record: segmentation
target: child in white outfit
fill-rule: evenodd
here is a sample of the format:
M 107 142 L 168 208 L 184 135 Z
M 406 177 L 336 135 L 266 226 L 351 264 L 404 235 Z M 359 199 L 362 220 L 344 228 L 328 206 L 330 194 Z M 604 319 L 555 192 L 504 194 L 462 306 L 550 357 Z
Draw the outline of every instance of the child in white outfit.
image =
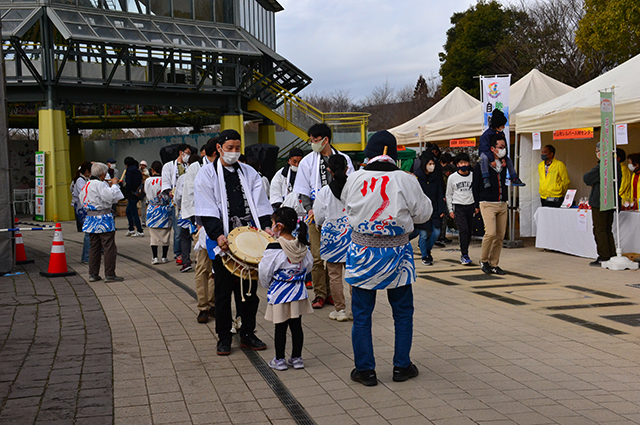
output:
M 333 178 L 330 184 L 321 189 L 316 198 L 314 212 L 317 225 L 321 226 L 321 242 L 320 251 L 321 259 L 326 261 L 331 293 L 333 298 L 335 310 L 328 315 L 331 319 L 343 322 L 351 319 L 346 310 L 345 299 L 343 285 L 344 280 L 343 276 L 347 253 L 351 240 L 351 229 L 347 221 L 345 206 L 340 199 L 342 191 L 347 179 L 347 160 L 341 155 L 332 155 L 329 159 L 329 170 Z
M 280 207 L 273 213 L 271 230 L 276 238 L 275 242 L 268 245 L 259 266 L 259 282 L 263 287 L 268 288 L 267 297 L 268 304 L 266 310 L 265 319 L 271 321 L 275 324 L 275 357 L 269 363 L 270 367 L 277 370 L 287 370 L 289 365 L 296 369 L 304 368 L 302 356 L 303 341 L 304 337 L 301 324 L 301 315 L 313 313 L 305 284 L 305 276 L 311 269 L 313 265 L 313 258 L 308 248 L 307 236 L 308 230 L 303 221 L 299 223 L 297 240 L 292 234 L 298 225 L 298 215 L 291 207 Z M 292 339 L 292 347 L 291 358 L 286 362 L 285 357 L 286 335 L 288 327 L 291 331 Z

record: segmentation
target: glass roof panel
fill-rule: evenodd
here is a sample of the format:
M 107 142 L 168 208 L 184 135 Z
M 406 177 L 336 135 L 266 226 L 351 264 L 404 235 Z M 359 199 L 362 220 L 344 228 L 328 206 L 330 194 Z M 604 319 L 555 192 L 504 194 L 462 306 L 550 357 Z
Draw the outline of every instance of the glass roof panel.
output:
M 213 43 L 206 38 L 202 37 L 193 36 L 188 39 L 197 47 L 204 48 L 212 48 L 214 47 Z
M 118 28 L 118 30 L 125 40 L 130 41 L 141 41 L 146 42 L 147 40 L 139 31 L 135 30 L 126 29 L 122 29 Z
M 156 23 L 160 30 L 164 32 L 165 33 L 174 33 L 181 34 L 181 33 L 177 27 L 172 23 L 164 22 L 158 22 Z
M 93 31 L 90 26 L 83 24 L 78 24 L 75 23 L 71 24 L 66 25 L 69 31 L 71 32 L 72 36 L 78 36 L 93 37 L 91 38 L 97 37 Z
M 200 30 L 207 36 L 211 38 L 223 38 L 222 34 L 215 28 L 209 27 L 199 26 Z
M 170 42 L 162 33 L 154 31 L 146 31 L 142 30 L 143 35 L 147 38 L 150 42 L 158 44 L 170 44 Z
M 156 32 L 159 31 L 158 27 L 151 21 L 146 21 L 146 20 L 130 18 L 131 22 L 135 25 L 136 28 L 142 31 L 144 30 L 148 30 Z
M 10 34 L 22 24 L 21 20 L 12 21 L 8 21 L 3 18 L 2 21 L 2 32 Z
M 185 34 L 191 36 L 199 36 L 201 37 L 203 35 L 198 29 L 195 25 L 190 25 L 178 24 L 178 26 L 182 31 Z
M 83 15 L 87 23 L 93 26 L 97 25 L 102 26 L 112 27 L 112 25 L 107 18 L 101 15 L 85 14 Z
M 21 21 L 27 18 L 33 11 L 33 9 L 10 9 L 6 15 L 2 17 L 2 20 L 19 20 Z
M 69 11 L 65 10 L 56 10 L 57 15 L 66 23 L 78 23 L 85 24 L 84 20 L 78 12 Z
M 242 36 L 235 30 L 225 29 L 220 29 L 220 32 L 226 37 L 232 40 L 244 40 Z
M 99 27 L 95 26 L 97 27 L 93 27 L 93 29 L 100 38 L 109 38 L 118 40 L 122 40 L 123 39 L 121 35 L 114 28 L 108 27 Z
M 135 26 L 129 21 L 129 19 L 121 17 L 112 17 L 110 16 L 108 17 L 113 26 L 118 29 L 130 29 L 135 30 Z
M 245 41 L 239 41 L 237 44 L 239 50 L 246 52 L 256 52 L 256 49 L 249 43 Z
M 186 36 L 175 34 L 166 34 L 170 39 L 173 44 L 179 46 L 193 46 L 193 45 Z

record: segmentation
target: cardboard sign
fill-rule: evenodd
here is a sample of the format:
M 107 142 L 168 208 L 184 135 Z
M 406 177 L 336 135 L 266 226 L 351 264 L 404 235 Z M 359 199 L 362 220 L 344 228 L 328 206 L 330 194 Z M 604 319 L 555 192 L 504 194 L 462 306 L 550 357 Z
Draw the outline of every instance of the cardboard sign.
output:
M 476 145 L 476 139 L 474 138 L 468 138 L 464 139 L 456 139 L 450 140 L 450 147 L 475 147 Z
M 558 130 L 553 132 L 553 140 L 560 140 L 583 139 L 592 139 L 594 135 L 594 130 L 592 126 L 587 128 L 580 128 L 574 129 Z

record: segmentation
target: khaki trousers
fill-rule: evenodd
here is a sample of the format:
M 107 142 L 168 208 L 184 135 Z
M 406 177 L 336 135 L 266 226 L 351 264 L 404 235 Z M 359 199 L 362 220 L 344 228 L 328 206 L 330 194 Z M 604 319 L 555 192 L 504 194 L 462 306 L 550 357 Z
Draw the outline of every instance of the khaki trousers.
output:
M 321 234 L 319 229 L 314 223 L 309 226 L 309 236 L 310 248 L 313 258 L 313 265 L 311 273 L 312 275 L 313 287 L 315 295 L 324 298 L 326 298 L 331 295 L 330 289 L 327 284 L 328 280 L 328 274 L 324 262 L 321 258 L 320 254 Z
M 209 257 L 208 253 L 206 249 L 202 249 L 196 252 L 195 277 L 196 290 L 199 310 L 209 310 L 210 308 L 215 306 L 215 296 L 214 292 L 215 286 L 214 276 L 212 270 L 212 261 Z M 197 244 L 200 232 L 196 232 L 194 235 L 195 244 Z
M 345 265 L 345 263 L 333 263 L 327 262 L 326 265 L 330 286 L 330 291 L 332 295 L 335 308 L 336 311 L 344 310 L 346 308 L 344 292 L 344 280 L 343 276 Z
M 487 262 L 493 267 L 498 266 L 502 247 L 507 225 L 507 202 L 480 202 L 480 211 L 484 222 L 485 232 L 482 242 L 481 257 L 481 262 Z

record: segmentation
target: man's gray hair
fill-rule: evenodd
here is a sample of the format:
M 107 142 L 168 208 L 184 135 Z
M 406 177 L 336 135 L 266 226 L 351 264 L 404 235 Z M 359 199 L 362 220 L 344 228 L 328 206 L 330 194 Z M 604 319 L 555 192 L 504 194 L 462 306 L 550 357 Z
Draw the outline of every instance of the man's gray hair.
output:
M 600 142 L 597 142 L 596 147 L 596 151 L 598 151 L 599 153 L 601 144 Z
M 91 176 L 99 177 L 103 174 L 107 173 L 109 168 L 106 164 L 98 162 L 92 164 L 91 169 Z

